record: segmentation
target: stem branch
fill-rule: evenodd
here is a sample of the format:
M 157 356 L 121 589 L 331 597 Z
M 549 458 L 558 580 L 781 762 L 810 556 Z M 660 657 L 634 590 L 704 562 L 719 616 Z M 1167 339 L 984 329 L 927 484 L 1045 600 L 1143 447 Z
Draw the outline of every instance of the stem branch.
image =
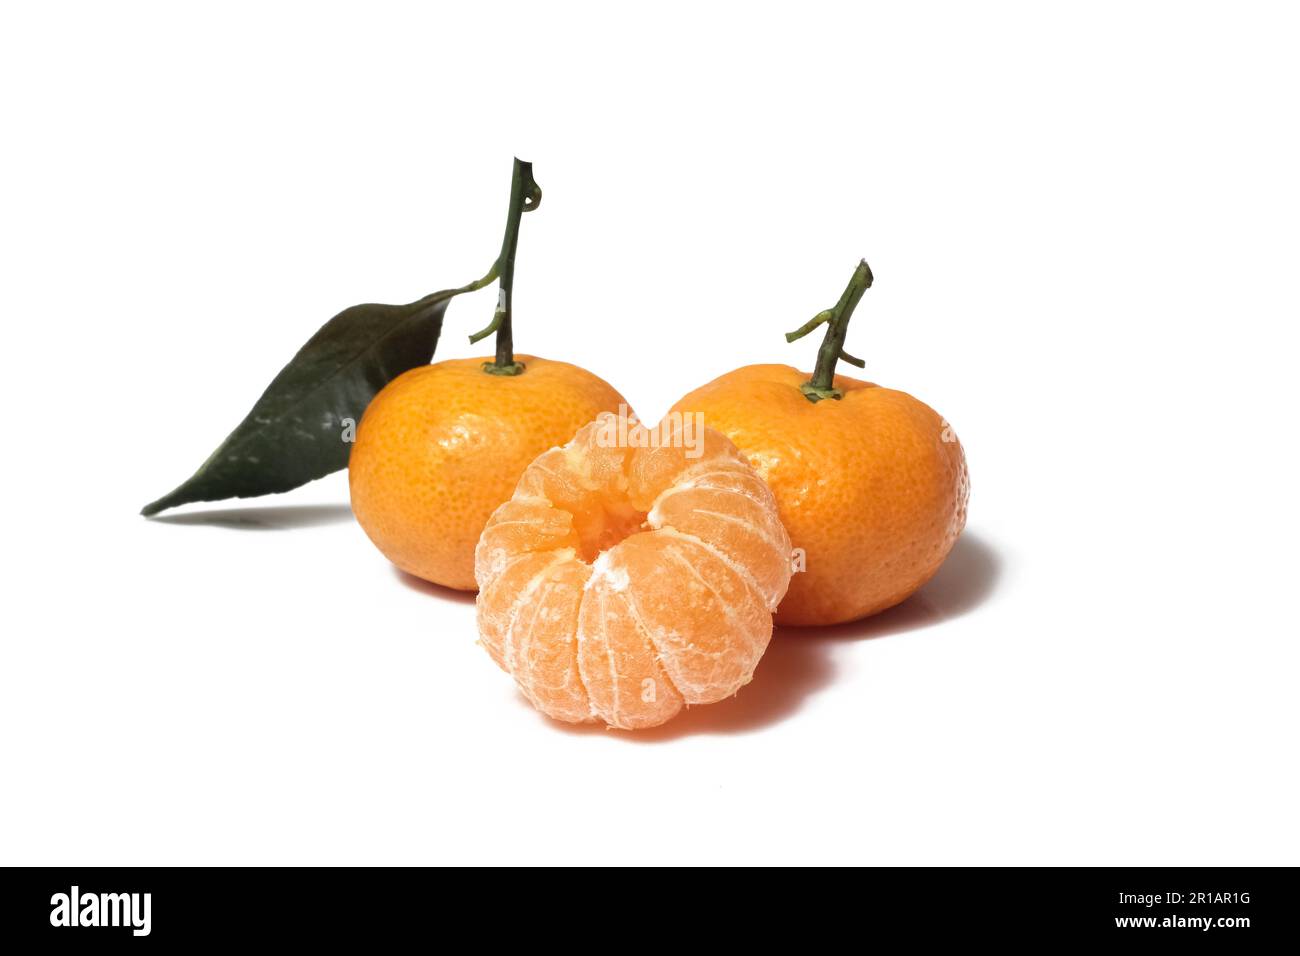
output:
M 787 341 L 794 341 L 824 323 L 828 328 L 820 348 L 812 378 L 800 388 L 805 396 L 814 403 L 824 399 L 840 399 L 842 394 L 834 386 L 834 376 L 837 362 L 842 359 L 858 367 L 864 367 L 865 363 L 844 351 L 844 343 L 850 318 L 865 291 L 872 285 L 873 275 L 865 260 L 861 260 L 836 305 L 831 309 L 820 313 L 798 330 L 786 335 Z
M 499 256 L 487 276 L 473 287 L 481 288 L 495 279 L 499 279 L 498 303 L 492 320 L 489 325 L 469 338 L 472 344 L 492 334 L 496 334 L 495 360 L 483 364 L 484 371 L 492 374 L 515 375 L 524 372 L 524 364 L 514 361 L 512 330 L 512 301 L 513 279 L 520 224 L 523 213 L 534 210 L 540 205 L 542 193 L 532 174 L 532 164 L 514 158 L 511 189 L 507 221 Z

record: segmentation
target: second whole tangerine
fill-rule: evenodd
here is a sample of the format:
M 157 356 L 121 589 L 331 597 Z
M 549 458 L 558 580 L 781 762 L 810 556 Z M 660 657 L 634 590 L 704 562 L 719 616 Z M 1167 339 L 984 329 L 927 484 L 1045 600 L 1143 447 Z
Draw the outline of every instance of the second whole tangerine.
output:
M 474 550 L 488 517 L 512 492 L 526 466 L 544 450 L 563 443 L 601 411 L 616 411 L 626 402 L 605 380 L 575 365 L 520 354 L 521 375 L 498 375 L 485 372 L 485 359 L 449 360 L 414 369 L 394 379 L 372 400 L 359 423 L 349 463 L 349 484 L 353 511 L 362 528 L 381 552 L 401 570 L 432 583 L 459 590 L 474 590 Z
M 829 328 L 812 375 L 785 365 L 755 365 L 736 369 L 687 394 L 672 407 L 674 412 L 703 414 L 705 422 L 733 440 L 772 489 L 801 564 L 775 617 L 778 625 L 811 626 L 844 623 L 877 613 L 904 601 L 935 574 L 965 527 L 969 479 L 964 449 L 949 423 L 929 406 L 909 394 L 833 373 L 838 360 L 861 364 L 842 350 L 849 316 L 873 277 L 863 261 L 838 304 L 786 338 L 793 340 L 824 323 Z

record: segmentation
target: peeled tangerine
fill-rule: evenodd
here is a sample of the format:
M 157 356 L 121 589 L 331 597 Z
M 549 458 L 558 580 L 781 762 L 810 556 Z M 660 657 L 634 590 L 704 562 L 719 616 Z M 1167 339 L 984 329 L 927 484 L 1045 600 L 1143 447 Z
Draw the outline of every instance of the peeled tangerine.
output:
M 791 546 L 770 490 L 727 438 L 675 415 L 651 431 L 606 413 L 581 429 L 567 445 L 545 452 L 527 467 L 514 493 L 491 517 L 477 545 L 478 620 L 482 644 L 539 711 L 568 723 L 602 720 L 612 728 L 635 729 L 661 725 L 687 705 L 721 701 L 749 682 L 772 634 L 772 613 L 787 590 L 791 574 Z

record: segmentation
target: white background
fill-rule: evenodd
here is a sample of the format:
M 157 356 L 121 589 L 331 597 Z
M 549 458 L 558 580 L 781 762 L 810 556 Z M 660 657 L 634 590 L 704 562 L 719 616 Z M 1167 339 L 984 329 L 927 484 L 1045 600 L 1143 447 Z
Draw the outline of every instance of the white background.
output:
M 4 622 L 0 653 L 0 862 L 12 864 L 422 863 L 428 862 L 1298 864 L 1295 351 L 1298 320 L 1295 13 L 1269 4 L 915 4 L 396 5 L 373 4 L 8 4 L 0 20 L 4 451 Z M 848 337 L 873 380 L 917 394 L 952 421 L 968 451 L 973 483 L 969 529 L 938 578 L 912 601 L 871 621 L 827 630 L 781 632 L 740 697 L 639 735 L 557 726 L 533 712 L 475 642 L 472 602 L 400 579 L 350 518 L 342 473 L 277 499 L 194 507 L 148 522 L 136 510 L 186 477 L 240 418 L 280 366 L 326 318 L 355 301 L 404 301 L 481 275 L 500 243 L 512 153 L 533 161 L 546 201 L 524 221 L 516 286 L 518 348 L 580 364 L 611 380 L 652 421 L 684 392 L 739 364 L 779 360 L 810 368 L 817 343 L 784 344 L 782 334 L 834 302 L 860 255 L 877 274 Z M 470 356 L 465 336 L 489 319 L 493 291 L 452 304 L 438 357 Z

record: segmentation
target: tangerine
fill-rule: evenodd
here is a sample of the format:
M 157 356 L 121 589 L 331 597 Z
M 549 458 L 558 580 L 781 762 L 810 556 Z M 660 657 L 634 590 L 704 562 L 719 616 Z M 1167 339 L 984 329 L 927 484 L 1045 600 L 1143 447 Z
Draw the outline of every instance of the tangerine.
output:
M 775 617 L 778 625 L 830 625 L 869 616 L 905 600 L 936 573 L 964 527 L 970 483 L 964 451 L 948 423 L 926 404 L 906 393 L 833 373 L 836 361 L 847 357 L 842 347 L 849 314 L 872 279 L 864 261 L 835 309 L 822 313 L 789 339 L 796 338 L 826 321 L 831 323 L 813 376 L 785 365 L 753 365 L 734 370 L 682 397 L 672 411 L 702 413 L 707 424 L 729 436 L 771 488 L 795 549 L 802 549 L 803 570 L 795 575 Z
M 549 717 L 568 722 L 604 721 L 610 728 L 633 729 L 661 725 L 687 705 L 717 702 L 748 684 L 772 634 L 772 614 L 790 581 L 790 546 L 771 492 L 730 441 L 714 430 L 700 430 L 692 449 L 688 427 L 668 419 L 657 444 L 639 448 L 610 442 L 615 416 L 606 414 L 579 430 L 567 445 L 544 452 L 524 471 L 512 498 L 495 511 L 484 530 L 476 551 L 477 609 L 481 642 L 498 665 L 512 675 L 529 701 Z
M 353 512 L 368 536 L 387 558 L 404 571 L 436 584 L 463 590 L 474 590 L 474 549 L 491 513 L 508 498 L 527 465 L 540 453 L 563 442 L 600 412 L 616 410 L 626 402 L 614 388 L 592 373 L 571 364 L 520 355 L 521 374 L 490 374 L 483 359 L 449 360 L 410 370 L 394 379 L 373 398 L 359 423 L 349 462 L 349 483 Z

